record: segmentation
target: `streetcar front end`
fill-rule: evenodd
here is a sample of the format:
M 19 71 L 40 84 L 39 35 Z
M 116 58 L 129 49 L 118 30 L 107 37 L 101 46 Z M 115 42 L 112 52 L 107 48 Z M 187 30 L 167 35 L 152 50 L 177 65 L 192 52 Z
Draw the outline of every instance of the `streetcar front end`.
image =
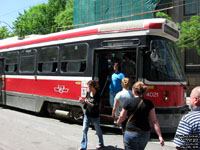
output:
M 144 83 L 148 86 L 148 90 L 145 96 L 148 99 L 152 100 L 155 106 L 157 118 L 161 127 L 162 132 L 169 133 L 175 132 L 179 122 L 182 116 L 190 110 L 186 102 L 187 80 L 184 74 L 180 61 L 179 55 L 179 51 L 176 46 L 174 42 L 165 38 L 149 37 L 150 51 L 144 52 L 143 59 L 143 79 Z

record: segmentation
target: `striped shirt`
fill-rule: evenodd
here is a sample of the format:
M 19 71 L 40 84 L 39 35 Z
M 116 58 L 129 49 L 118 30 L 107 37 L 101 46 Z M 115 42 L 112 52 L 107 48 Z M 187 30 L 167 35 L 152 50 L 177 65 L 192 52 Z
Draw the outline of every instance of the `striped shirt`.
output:
M 177 129 L 175 137 L 173 143 L 178 147 L 186 149 L 192 149 L 196 150 L 198 149 L 200 150 L 200 107 L 197 107 L 197 108 L 182 117 L 182 118 Z

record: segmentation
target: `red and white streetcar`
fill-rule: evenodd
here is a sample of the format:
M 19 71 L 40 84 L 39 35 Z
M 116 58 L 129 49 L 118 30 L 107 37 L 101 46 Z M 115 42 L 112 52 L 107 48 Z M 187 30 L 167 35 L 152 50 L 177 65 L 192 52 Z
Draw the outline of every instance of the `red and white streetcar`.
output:
M 36 112 L 40 112 L 46 110 L 51 114 L 64 114 L 70 118 L 77 119 L 82 118 L 83 112 L 82 108 L 78 101 L 79 97 L 85 97 L 87 89 L 87 82 L 92 79 L 98 80 L 100 84 L 100 89 L 102 94 L 101 107 L 101 123 L 114 125 L 112 120 L 108 97 L 109 90 L 106 78 L 111 75 L 112 69 L 112 64 L 115 59 L 121 62 L 122 72 L 133 81 L 142 81 L 149 87 L 145 97 L 152 100 L 156 108 L 157 117 L 161 126 L 162 132 L 174 132 L 182 115 L 188 111 L 188 107 L 186 104 L 186 90 L 187 82 L 179 61 L 178 52 L 175 43 L 179 38 L 179 31 L 177 25 L 172 22 L 165 19 L 156 19 L 150 19 L 103 24 L 60 32 L 46 35 L 33 35 L 21 40 L 11 38 L 0 41 L 0 64 L 1 82 L 0 101 L 2 104 Z M 132 65 L 124 65 L 127 58 Z

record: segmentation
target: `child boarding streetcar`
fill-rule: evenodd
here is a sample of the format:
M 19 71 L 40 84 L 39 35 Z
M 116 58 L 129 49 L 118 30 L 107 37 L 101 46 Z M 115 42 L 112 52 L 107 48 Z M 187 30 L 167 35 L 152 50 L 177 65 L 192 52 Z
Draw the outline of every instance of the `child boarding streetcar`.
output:
M 182 115 L 188 111 L 186 103 L 186 79 L 177 57 L 178 50 L 174 44 L 179 38 L 179 34 L 178 27 L 172 22 L 165 19 L 156 19 L 150 19 L 103 24 L 45 35 L 33 35 L 21 40 L 11 38 L 0 41 L 0 57 L 1 89 L 0 100 L 1 104 L 7 105 L 36 112 L 41 112 L 46 111 L 51 114 L 62 114 L 73 119 L 81 119 L 83 115 L 83 109 L 78 101 L 79 97 L 85 97 L 87 89 L 87 82 L 92 79 L 98 80 L 100 84 L 101 95 L 101 123 L 114 125 L 109 104 L 109 89 L 107 79 L 112 73 L 112 62 L 119 61 L 123 72 L 127 77 L 131 78 L 132 82 L 138 81 L 142 81 L 149 87 L 145 97 L 152 100 L 156 108 L 157 117 L 163 132 L 174 132 Z

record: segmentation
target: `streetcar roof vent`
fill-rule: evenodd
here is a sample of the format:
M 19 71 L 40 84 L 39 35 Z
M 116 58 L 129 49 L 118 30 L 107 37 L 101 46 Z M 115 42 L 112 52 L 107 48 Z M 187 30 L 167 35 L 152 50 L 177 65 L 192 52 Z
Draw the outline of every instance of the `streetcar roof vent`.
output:
M 102 25 L 99 30 L 99 32 L 104 32 L 113 31 L 117 31 L 121 30 L 119 31 L 133 29 L 143 28 L 144 26 L 144 21 L 142 20 L 138 20 L 136 21 L 130 21 L 122 22 L 107 24 Z
M 25 39 L 29 39 L 34 38 L 42 36 L 38 34 L 31 34 L 33 35 L 29 35 L 25 36 Z
M 13 41 L 18 41 L 18 36 L 13 36 L 15 37 L 11 37 L 4 39 L 0 40 L 0 44 L 3 44 L 1 45 L 6 44 L 13 43 Z

